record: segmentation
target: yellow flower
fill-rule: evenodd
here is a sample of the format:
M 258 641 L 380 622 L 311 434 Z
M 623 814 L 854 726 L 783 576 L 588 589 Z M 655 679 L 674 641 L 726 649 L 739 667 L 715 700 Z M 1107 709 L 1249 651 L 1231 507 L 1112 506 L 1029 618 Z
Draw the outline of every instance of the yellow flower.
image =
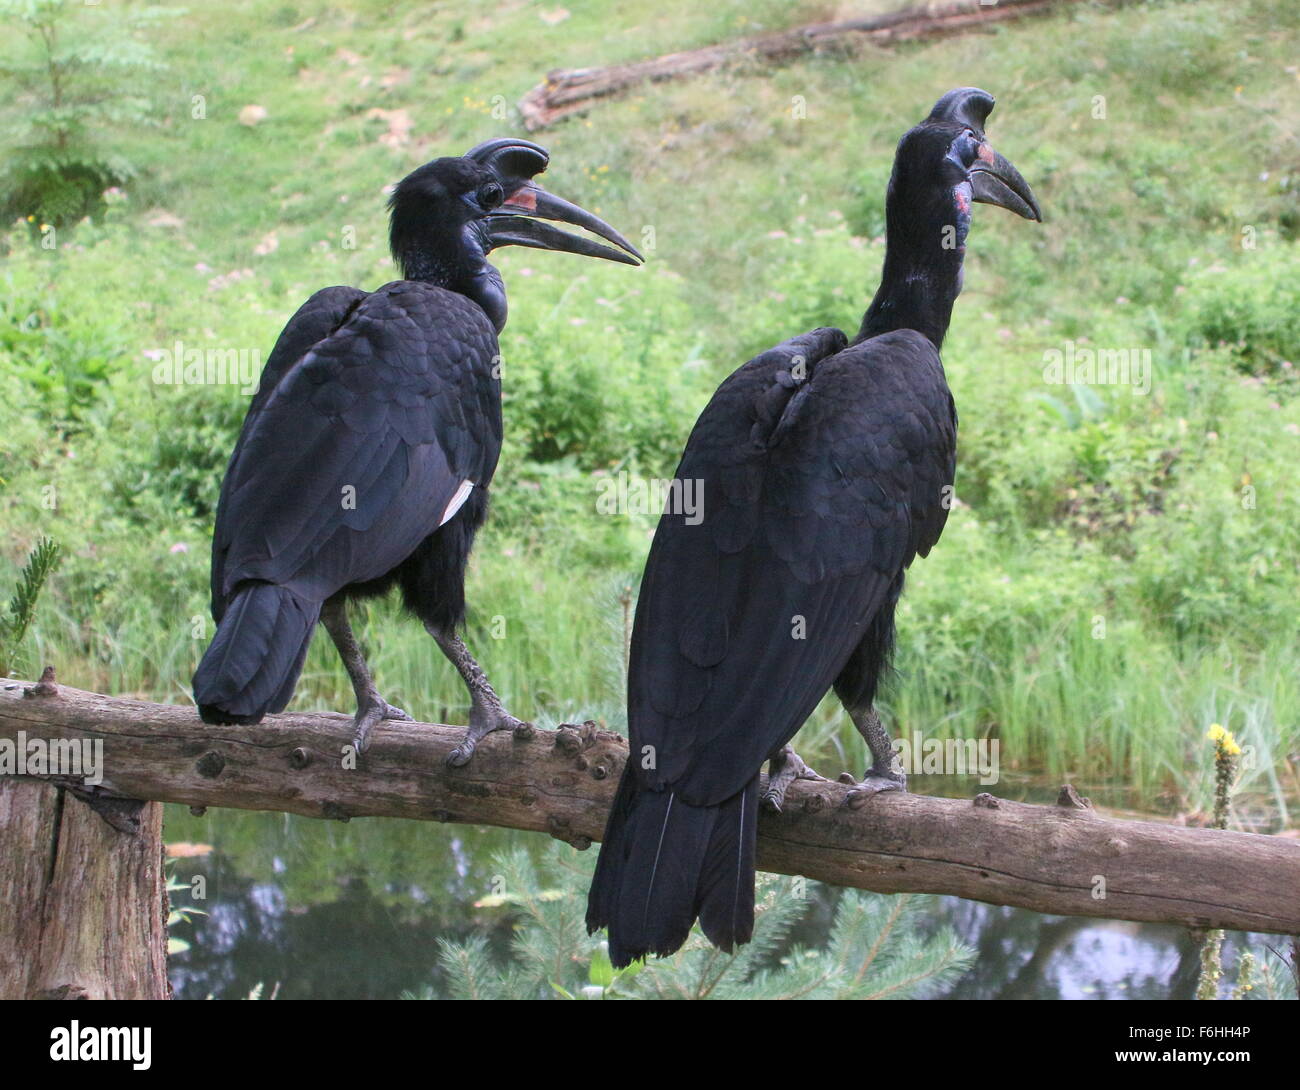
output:
M 1231 732 L 1226 730 L 1219 724 L 1215 723 L 1211 725 L 1207 733 L 1207 739 L 1215 743 L 1216 748 L 1226 754 L 1232 756 L 1240 755 L 1242 749 Z

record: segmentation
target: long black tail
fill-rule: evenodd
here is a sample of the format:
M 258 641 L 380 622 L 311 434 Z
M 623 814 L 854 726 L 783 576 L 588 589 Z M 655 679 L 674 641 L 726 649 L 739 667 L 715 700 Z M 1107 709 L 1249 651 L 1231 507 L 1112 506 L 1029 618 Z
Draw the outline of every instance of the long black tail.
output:
M 265 714 L 282 711 L 291 698 L 321 609 L 319 603 L 310 602 L 281 586 L 261 582 L 245 584 L 236 591 L 193 678 L 193 693 L 202 721 L 214 724 L 246 724 L 259 722 Z
M 638 789 L 632 767 L 625 768 L 608 822 L 590 892 L 586 922 L 589 932 L 609 927 L 609 955 L 616 968 L 653 953 L 664 957 L 675 952 L 686 940 L 697 916 L 708 940 L 726 951 L 751 939 L 753 927 L 758 775 L 738 794 L 715 806 L 691 806 L 670 790 L 657 792 Z

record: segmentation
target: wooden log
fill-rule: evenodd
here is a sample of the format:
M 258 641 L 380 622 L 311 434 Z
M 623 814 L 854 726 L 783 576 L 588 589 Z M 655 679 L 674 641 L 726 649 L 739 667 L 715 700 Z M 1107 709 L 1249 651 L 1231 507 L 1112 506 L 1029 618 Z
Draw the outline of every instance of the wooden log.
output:
M 814 24 L 624 64 L 552 71 L 520 100 L 519 107 L 526 128 L 532 132 L 588 108 L 600 99 L 616 95 L 641 84 L 701 74 L 744 60 L 768 64 L 782 63 L 806 54 L 849 49 L 868 42 L 881 47 L 903 42 L 948 36 L 1047 11 L 1060 2 L 1075 0 L 1001 0 L 993 4 L 972 0 L 956 0 L 945 5 L 905 9 L 876 16 L 833 23 Z
M 628 750 L 624 739 L 591 723 L 549 731 L 497 732 L 483 741 L 469 766 L 450 770 L 444 760 L 465 736 L 461 726 L 397 722 L 380 723 L 367 754 L 351 755 L 351 717 L 341 714 L 285 714 L 245 728 L 203 725 L 192 708 L 115 698 L 63 687 L 42 697 L 21 681 L 0 684 L 0 749 L 23 738 L 62 738 L 102 742 L 104 783 L 93 790 L 100 799 L 128 798 L 287 812 L 318 818 L 399 817 L 542 831 L 583 848 L 598 839 Z M 980 794 L 974 801 L 893 793 L 877 796 L 856 811 L 845 804 L 846 786 L 828 781 L 803 781 L 792 788 L 783 814 L 762 814 L 757 858 L 761 869 L 875 891 L 940 893 L 1056 914 L 1174 923 L 1194 927 L 1300 934 L 1300 844 L 1278 837 L 1105 818 L 1067 788 L 1057 806 L 1026 805 Z

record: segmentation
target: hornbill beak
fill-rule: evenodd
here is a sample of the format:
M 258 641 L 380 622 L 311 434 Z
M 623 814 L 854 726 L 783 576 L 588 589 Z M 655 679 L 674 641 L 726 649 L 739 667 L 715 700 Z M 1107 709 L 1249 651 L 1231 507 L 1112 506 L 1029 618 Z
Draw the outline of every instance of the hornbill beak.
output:
M 491 246 L 518 245 L 568 252 L 638 265 L 644 260 L 637 250 L 612 227 L 591 213 L 543 189 L 532 181 L 525 181 L 508 194 L 502 206 L 488 217 L 488 238 Z M 569 233 L 542 221 L 549 220 L 578 225 L 613 243 L 618 249 L 603 245 L 583 236 Z
M 1000 206 L 1026 219 L 1041 222 L 1041 212 L 1031 189 L 1019 172 L 1005 157 L 995 151 L 986 143 L 980 143 L 977 161 L 970 167 L 970 179 L 973 201 Z
M 486 240 L 489 248 L 513 245 L 568 252 L 635 265 L 642 264 L 643 257 L 620 233 L 595 215 L 541 188 L 532 178 L 546 169 L 550 157 L 545 149 L 531 142 L 507 138 L 487 142 L 471 150 L 466 156 L 492 169 L 500 180 L 505 194 L 504 202 L 486 218 Z M 542 220 L 558 221 L 579 226 L 614 244 L 618 249 L 600 244 L 587 237 L 562 231 Z
M 1041 212 L 1032 191 L 1016 168 L 1004 157 L 995 151 L 984 139 L 984 126 L 996 102 L 991 94 L 978 88 L 966 87 L 952 90 L 938 100 L 927 121 L 959 125 L 968 130 L 979 145 L 976 159 L 968 171 L 973 201 L 1000 206 L 1027 219 L 1041 222 Z

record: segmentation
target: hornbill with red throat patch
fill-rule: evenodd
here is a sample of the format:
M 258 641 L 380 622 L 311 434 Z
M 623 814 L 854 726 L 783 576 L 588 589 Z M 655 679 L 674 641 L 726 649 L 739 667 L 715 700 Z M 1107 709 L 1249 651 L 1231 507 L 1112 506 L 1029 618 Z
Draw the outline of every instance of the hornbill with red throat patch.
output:
M 720 386 L 692 430 L 676 477 L 696 481 L 704 515 L 663 514 L 647 560 L 634 624 L 628 676 L 629 756 L 611 812 L 589 896 L 587 928 L 608 927 L 610 960 L 619 968 L 649 954 L 669 955 L 683 944 L 696 917 L 709 940 L 726 951 L 750 939 L 753 925 L 756 833 L 762 765 L 772 761 L 765 803 L 777 810 L 794 779 L 814 776 L 788 743 L 832 686 L 867 743 L 874 764 L 849 796 L 854 807 L 879 791 L 904 789 L 906 777 L 894 769 L 889 738 L 872 705 L 892 649 L 895 611 L 908 565 L 935 545 L 946 519 L 955 469 L 956 412 L 938 355 L 958 293 L 972 201 L 994 204 L 1039 221 L 1036 199 L 1018 171 L 986 142 L 983 126 L 995 102 L 985 91 L 967 87 L 950 92 L 899 143 L 886 198 L 886 251 L 881 284 L 851 342 L 839 329 L 821 328 L 786 341 L 745 364 Z
M 411 717 L 381 698 L 347 620 L 346 601 L 400 587 L 406 608 L 417 616 L 462 676 L 472 698 L 468 736 L 447 760 L 463 766 L 484 734 L 516 724 L 456 632 L 464 616 L 464 574 L 472 542 L 486 515 L 489 488 L 503 441 L 498 337 L 508 314 L 502 275 L 486 258 L 498 246 L 522 245 L 639 264 L 641 255 L 604 221 L 542 189 L 532 179 L 548 166 L 548 153 L 536 144 L 509 138 L 482 143 L 462 157 L 436 159 L 397 183 L 390 200 L 390 245 L 403 277 L 372 292 L 341 286 L 319 290 L 290 319 L 267 362 L 222 483 L 214 534 L 211 576 L 212 613 L 219 627 L 194 676 L 194 698 L 205 723 L 255 723 L 287 706 L 319 618 L 343 659 L 356 695 L 355 743 L 363 751 L 378 721 Z M 542 222 L 574 223 L 613 243 L 613 248 Z

